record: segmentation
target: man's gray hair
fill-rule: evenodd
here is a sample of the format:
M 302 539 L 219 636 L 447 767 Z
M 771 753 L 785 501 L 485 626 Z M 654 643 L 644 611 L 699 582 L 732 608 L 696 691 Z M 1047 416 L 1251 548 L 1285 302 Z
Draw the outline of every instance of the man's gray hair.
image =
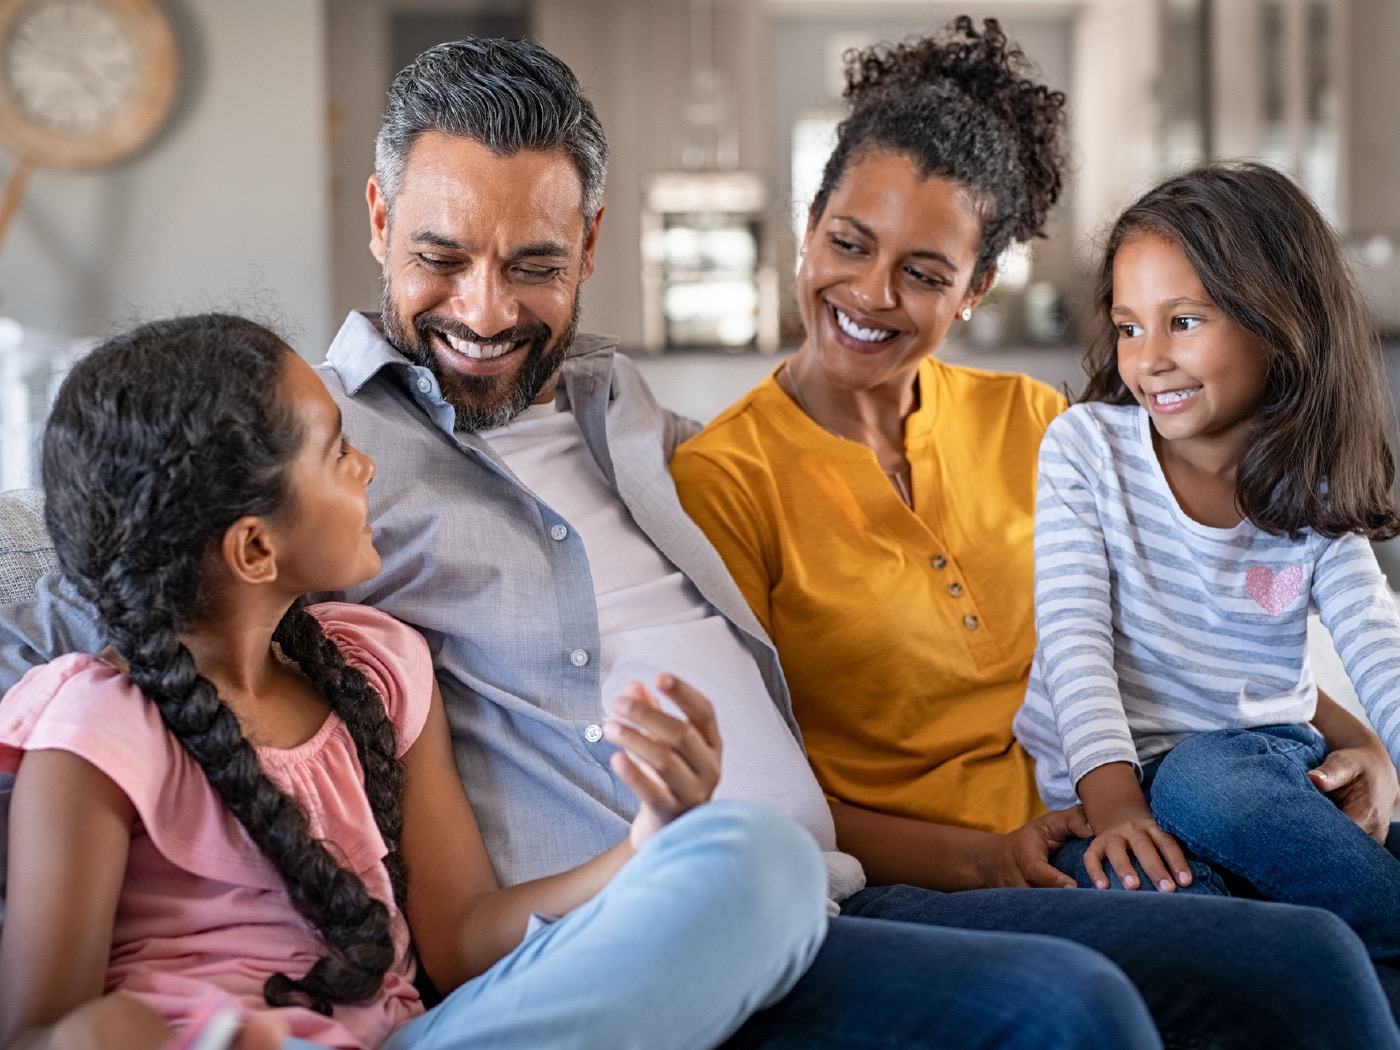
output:
M 405 161 L 419 135 L 427 131 L 474 139 L 500 156 L 511 156 L 523 150 L 563 151 L 573 160 L 581 179 L 583 220 L 588 230 L 602 203 L 608 148 L 597 113 L 568 65 L 537 44 L 499 39 L 470 38 L 436 45 L 421 54 L 395 77 L 388 94 L 388 102 L 376 143 L 376 175 L 390 211 L 401 188 Z

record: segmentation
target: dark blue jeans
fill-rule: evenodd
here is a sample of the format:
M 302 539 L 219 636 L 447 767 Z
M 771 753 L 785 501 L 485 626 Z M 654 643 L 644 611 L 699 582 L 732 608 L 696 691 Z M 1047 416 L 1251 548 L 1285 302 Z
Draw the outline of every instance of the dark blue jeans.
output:
M 814 1028 L 811 1041 L 739 1042 L 738 1046 L 888 1046 L 1005 1047 L 1070 1045 L 1040 1027 L 1020 1041 L 997 1033 L 997 1011 L 1016 1011 L 1028 982 L 1043 996 L 1056 987 L 1074 997 L 1061 1005 L 1078 1004 L 1083 956 L 1047 951 L 1047 945 L 1086 949 L 1133 985 L 1145 1002 L 1165 1046 L 1185 1050 L 1258 1050 L 1263 1047 L 1396 1048 L 1400 1038 L 1376 975 L 1359 940 L 1337 917 L 1319 909 L 1237 899 L 1056 889 L 981 890 L 947 894 L 905 886 L 868 888 L 844 903 L 845 915 L 925 926 L 945 943 L 929 942 L 933 957 L 909 955 L 909 943 L 892 940 L 852 956 L 845 938 L 830 937 L 813 970 L 778 1009 L 804 1010 L 807 995 L 831 1029 Z M 957 931 L 1014 931 L 999 974 L 978 966 L 967 982 L 962 947 L 951 936 Z M 889 1027 L 905 1008 L 920 1012 L 919 1024 L 937 1025 L 932 1041 L 910 1040 Z M 845 1041 L 840 1036 L 858 1015 L 866 1021 L 865 1035 Z M 1112 987 L 1100 969 L 1094 972 L 1106 989 Z
M 830 1047 L 883 1048 L 890 1050 L 1101 1050 L 1161 1047 L 1149 1013 L 1127 977 L 1104 956 L 1063 939 L 997 931 L 997 922 L 978 929 L 953 929 L 877 918 L 833 917 L 826 940 L 809 970 L 781 1002 L 752 1016 L 724 1047 L 805 1050 Z
M 1358 935 L 1375 961 L 1400 963 L 1400 860 L 1363 831 L 1309 781 L 1307 771 L 1324 761 L 1328 748 L 1320 735 L 1308 725 L 1281 725 L 1249 730 L 1219 730 L 1193 736 L 1144 769 L 1144 790 L 1159 825 L 1177 838 L 1191 859 L 1196 892 L 1215 893 L 1243 892 L 1270 900 L 1322 907 L 1341 917 Z M 1083 844 L 1075 843 L 1060 851 L 1056 865 L 1087 886 L 1082 863 Z

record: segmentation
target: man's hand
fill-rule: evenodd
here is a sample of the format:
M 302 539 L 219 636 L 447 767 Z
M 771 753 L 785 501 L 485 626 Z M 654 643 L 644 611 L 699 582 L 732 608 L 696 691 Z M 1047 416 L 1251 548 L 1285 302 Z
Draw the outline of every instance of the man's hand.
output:
M 672 675 L 659 675 L 655 686 L 680 708 L 683 719 L 664 713 L 656 699 L 639 683 L 633 681 L 613 703 L 611 713 L 604 725 L 604 736 L 622 749 L 611 757 L 611 768 L 635 793 L 642 804 L 631 828 L 630 838 L 634 848 L 679 815 L 709 800 L 720 777 L 721 743 L 712 706 L 705 697 Z
M 1321 765 L 1311 770 L 1308 774 L 1314 785 L 1375 840 L 1384 844 L 1397 803 L 1400 799 L 1400 784 L 1395 769 L 1383 748 L 1361 746 L 1342 748 L 1331 752 Z
M 980 866 L 984 885 L 991 887 L 1033 887 L 1074 888 L 1074 879 L 1054 867 L 1049 861 L 1061 847 L 1072 839 L 1090 837 L 1092 831 L 1081 806 L 1065 810 L 1053 811 L 1034 819 L 1015 831 L 993 838 L 993 845 Z

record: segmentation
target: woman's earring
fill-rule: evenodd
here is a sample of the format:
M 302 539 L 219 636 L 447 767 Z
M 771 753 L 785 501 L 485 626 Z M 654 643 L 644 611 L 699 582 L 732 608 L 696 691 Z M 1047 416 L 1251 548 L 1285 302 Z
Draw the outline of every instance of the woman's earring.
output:
M 960 314 L 961 319 L 965 322 L 969 321 L 972 314 L 972 310 L 971 307 L 964 307 Z

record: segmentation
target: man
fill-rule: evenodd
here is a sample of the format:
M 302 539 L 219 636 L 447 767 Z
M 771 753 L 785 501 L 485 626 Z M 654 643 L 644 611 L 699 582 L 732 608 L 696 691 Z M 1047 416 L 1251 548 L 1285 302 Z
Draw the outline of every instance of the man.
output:
M 503 884 L 558 870 L 602 851 L 623 836 L 636 803 L 608 766 L 614 747 L 600 731 L 604 706 L 626 681 L 668 671 L 690 681 L 713 700 L 726 748 L 719 794 L 765 800 L 802 823 L 828 853 L 833 898 L 859 886 L 860 871 L 836 850 L 829 813 L 803 760 L 777 659 L 714 552 L 680 510 L 665 465 L 688 426 L 658 409 L 635 372 L 608 340 L 575 334 L 579 288 L 592 270 L 607 149 L 596 116 L 567 67 L 539 47 L 495 41 L 464 41 L 432 48 L 394 80 L 369 189 L 371 246 L 385 273 L 381 318 L 352 314 L 336 338 L 321 374 L 341 407 L 348 437 L 379 462 L 370 508 L 383 571 L 347 597 L 377 604 L 427 635 L 450 716 L 459 765 L 497 873 Z M 1283 1044 L 1387 1045 L 1394 1037 L 1358 942 L 1330 915 L 1263 904 L 1016 889 L 947 895 L 946 927 L 835 917 L 814 966 L 783 1001 L 751 1018 L 730 1046 L 1157 1046 L 1132 975 L 1170 1045 L 1237 1047 Z M 28 661 L 95 641 L 60 583 L 49 577 L 34 607 L 10 608 L 0 661 L 11 681 Z

